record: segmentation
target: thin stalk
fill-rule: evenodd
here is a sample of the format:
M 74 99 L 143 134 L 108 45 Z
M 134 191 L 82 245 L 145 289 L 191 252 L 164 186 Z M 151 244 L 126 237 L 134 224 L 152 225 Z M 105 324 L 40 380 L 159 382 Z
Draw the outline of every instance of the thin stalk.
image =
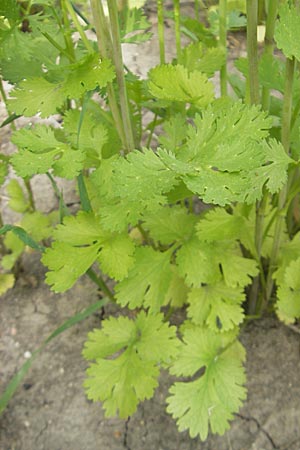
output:
M 165 64 L 165 49 L 164 28 L 164 15 L 163 0 L 157 0 L 157 8 L 158 28 L 159 49 L 160 57 L 160 64 Z
M 146 148 L 149 148 L 151 143 L 154 131 L 157 124 L 157 113 L 155 113 L 154 118 L 149 128 L 150 133 L 146 144 Z
M 99 0 L 91 0 L 91 6 L 97 38 L 98 46 L 101 57 L 106 58 L 112 59 L 112 43 L 110 34 L 106 19 L 104 13 L 101 1 Z M 108 100 L 110 108 L 114 121 L 116 127 L 122 143 L 125 147 L 126 142 L 123 124 L 116 97 L 113 86 L 110 82 L 107 86 L 107 90 Z
M 250 104 L 258 104 L 260 99 L 259 98 L 259 89 L 258 66 L 258 60 L 257 37 L 257 24 L 258 4 L 258 0 L 247 0 L 247 51 L 249 68 L 248 71 L 248 78 L 250 94 Z
M 200 19 L 200 0 L 195 0 L 195 17 L 198 22 Z
M 104 293 L 109 297 L 111 301 L 115 303 L 116 302 L 113 294 L 101 276 L 96 274 L 92 268 L 88 269 L 86 273 L 89 277 L 102 291 Z
M 219 5 L 219 45 L 221 49 L 225 51 L 225 61 L 224 65 L 220 68 L 220 81 L 221 97 L 227 96 L 227 0 L 220 0 Z
M 73 51 L 71 55 L 69 51 L 70 50 L 67 50 L 62 47 L 46 32 L 44 32 L 41 28 L 40 30 L 41 34 L 63 55 L 65 55 L 70 61 L 74 63 L 76 61 Z
M 76 28 L 79 33 L 82 40 L 88 52 L 93 53 L 94 51 L 93 47 L 91 43 L 87 37 L 82 26 L 81 25 L 75 12 L 70 0 L 63 0 L 65 1 L 65 5 L 70 16 Z
M 290 181 L 284 186 L 284 187 L 279 194 L 278 205 L 278 215 L 275 226 L 273 246 L 271 252 L 269 269 L 267 278 L 266 291 L 266 301 L 269 301 L 272 293 L 274 283 L 273 278 L 273 274 L 276 268 L 282 236 L 284 229 L 285 213 L 284 213 L 289 190 Z M 290 147 L 290 136 L 292 112 L 292 95 L 295 67 L 295 58 L 286 60 L 286 74 L 284 94 L 282 118 L 282 127 L 281 142 L 286 152 L 289 153 Z
M 27 191 L 29 204 L 30 209 L 32 212 L 36 210 L 35 206 L 33 193 L 31 185 L 30 180 L 29 178 L 24 178 L 24 183 Z
M 175 37 L 176 47 L 177 61 L 180 62 L 181 58 L 181 40 L 180 21 L 180 1 L 178 0 L 173 0 L 174 8 L 174 12 L 175 32 Z
M 264 55 L 272 55 L 274 48 L 274 32 L 278 9 L 279 0 L 271 0 L 269 2 L 268 13 L 266 23 L 266 29 L 264 43 Z M 270 102 L 270 89 L 266 87 L 262 87 L 262 108 L 267 111 L 269 110 Z
M 61 0 L 61 5 L 63 17 L 63 23 L 64 27 L 63 28 L 64 32 L 63 34 L 67 51 L 69 59 L 73 62 L 76 61 L 74 46 L 72 39 L 72 34 L 71 25 L 68 16 L 68 12 L 66 6 L 65 0 Z
M 116 72 L 116 76 L 119 89 L 120 103 L 121 113 L 124 129 L 126 144 L 125 150 L 128 152 L 132 151 L 135 147 L 133 129 L 131 120 L 129 104 L 125 79 L 123 60 L 122 55 L 119 20 L 116 0 L 110 0 L 108 3 L 108 7 L 110 19 L 112 37 L 113 51 L 113 59 Z
M 257 32 L 258 0 L 247 0 L 247 43 L 248 65 L 248 81 L 249 97 L 250 104 L 259 104 L 259 89 L 258 66 Z M 265 195 L 262 202 L 257 202 L 256 207 L 255 245 L 256 247 L 257 259 L 261 267 L 261 252 L 263 232 L 265 210 L 267 201 L 267 197 Z M 260 302 L 259 297 L 260 280 L 257 276 L 253 281 L 249 297 L 247 314 L 253 314 L 257 313 L 258 306 Z M 264 275 L 262 270 L 260 271 L 261 282 L 264 283 Z

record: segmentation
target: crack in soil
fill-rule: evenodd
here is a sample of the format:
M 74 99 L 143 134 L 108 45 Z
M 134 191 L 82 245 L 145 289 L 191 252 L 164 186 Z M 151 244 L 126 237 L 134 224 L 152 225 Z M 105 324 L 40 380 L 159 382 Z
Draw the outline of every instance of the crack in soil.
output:
M 280 447 L 277 446 L 274 441 L 270 434 L 264 429 L 258 420 L 254 417 L 250 416 L 251 417 L 244 416 L 240 414 L 236 414 L 236 416 L 243 420 L 248 421 L 253 421 L 257 426 L 259 431 L 261 431 L 266 437 L 269 441 L 273 448 L 273 449 L 278 450 L 280 450 Z
M 131 450 L 128 444 L 127 438 L 128 440 L 129 425 L 131 417 L 129 416 L 125 423 L 125 428 L 124 433 L 123 444 L 125 449 L 127 450 Z

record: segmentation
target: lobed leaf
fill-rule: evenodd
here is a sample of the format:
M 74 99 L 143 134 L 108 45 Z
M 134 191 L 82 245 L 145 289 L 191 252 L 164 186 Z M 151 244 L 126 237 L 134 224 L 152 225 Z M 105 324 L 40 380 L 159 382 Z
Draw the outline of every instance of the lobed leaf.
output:
M 170 395 L 167 400 L 168 405 L 167 410 L 177 421 L 179 431 L 189 430 L 190 437 L 195 438 L 198 434 L 203 442 L 207 437 L 210 428 L 213 433 L 222 434 L 229 428 L 229 421 L 233 419 L 234 415 L 238 410 L 246 397 L 245 380 L 245 374 L 242 364 L 245 358 L 245 351 L 241 344 L 235 340 L 234 333 L 226 333 L 218 334 L 204 327 L 190 327 L 184 332 L 182 350 L 173 365 L 171 372 L 179 376 L 194 376 L 199 369 L 204 368 L 204 374 L 197 377 L 195 381 L 183 382 L 176 382 L 170 389 Z

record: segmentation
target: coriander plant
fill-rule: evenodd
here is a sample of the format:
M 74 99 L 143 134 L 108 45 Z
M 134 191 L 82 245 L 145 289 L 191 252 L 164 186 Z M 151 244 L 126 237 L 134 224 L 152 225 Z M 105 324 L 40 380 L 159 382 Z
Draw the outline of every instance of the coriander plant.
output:
M 173 0 L 173 10 L 166 10 L 164 1 L 157 0 L 157 6 L 160 64 L 150 70 L 147 79 L 141 79 L 123 64 L 121 43 L 141 43 L 151 38 L 150 27 L 143 9 L 143 1 L 92 0 L 84 13 L 69 0 L 16 1 L 3 0 L 0 7 L 1 77 L 15 86 L 8 96 L 0 86 L 9 115 L 3 126 L 8 126 L 19 116 L 47 118 L 59 113 L 60 125 L 57 129 L 40 123 L 13 130 L 12 141 L 19 149 L 11 156 L 0 157 L 1 182 L 5 181 L 8 165 L 25 181 L 26 194 L 14 179 L 8 188 L 12 208 L 24 213 L 20 226 L 6 225 L 0 230 L 5 236 L 1 243 L 3 269 L 10 270 L 26 244 L 42 251 L 42 262 L 48 269 L 46 281 L 54 292 L 65 292 L 85 273 L 97 284 L 105 298 L 123 308 L 124 313 L 103 320 L 101 328 L 90 332 L 82 356 L 91 362 L 84 385 L 88 398 L 102 403 L 106 415 L 126 418 L 135 412 L 139 403 L 152 397 L 162 368 L 179 378 L 171 387 L 166 400 L 167 410 L 176 420 L 179 431 L 188 430 L 191 437 L 207 438 L 209 432 L 223 434 L 246 398 L 245 349 L 239 341 L 240 329 L 249 321 L 272 311 L 287 325 L 300 318 L 299 149 L 299 112 L 300 10 L 298 1 L 221 0 L 207 11 L 206 25 L 199 20 L 206 6 L 196 0 L 194 18 L 181 14 L 179 0 Z M 59 199 L 59 212 L 44 216 L 34 206 L 29 180 L 37 174 L 48 176 Z M 227 69 L 227 31 L 246 26 L 247 38 L 247 58 L 236 59 L 234 74 Z M 75 215 L 71 214 L 56 183 L 56 176 L 77 181 L 81 208 Z M 163 20 L 167 16 L 174 21 L 176 58 L 166 61 Z M 2 292 L 13 285 L 11 275 L 3 270 L 0 280 Z M 257 39 L 258 20 L 265 26 L 265 40 L 259 51 Z M 221 95 L 216 97 L 212 76 L 219 72 Z M 181 325 L 173 325 L 173 312 L 182 308 Z M 143 118 L 146 111 L 151 113 L 150 122 L 145 125 Z M 190 41 L 185 47 L 181 45 L 183 35 Z M 161 126 L 157 144 L 153 138 Z

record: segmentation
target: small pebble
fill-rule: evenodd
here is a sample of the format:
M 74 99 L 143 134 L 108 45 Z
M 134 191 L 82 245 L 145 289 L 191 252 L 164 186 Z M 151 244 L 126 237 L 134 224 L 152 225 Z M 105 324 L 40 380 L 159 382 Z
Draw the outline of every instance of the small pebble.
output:
M 59 370 L 60 375 L 61 374 L 65 374 L 63 373 L 65 372 L 63 367 L 62 366 Z
M 19 342 L 15 342 L 15 347 L 18 348 L 20 347 L 20 343 Z
M 24 421 L 24 424 L 26 428 L 30 427 L 30 422 L 28 421 Z
M 28 359 L 31 358 L 32 354 L 30 351 L 25 351 L 24 356 L 24 358 Z
M 12 336 L 15 336 L 17 333 L 17 329 L 14 327 L 12 327 L 10 332 Z

